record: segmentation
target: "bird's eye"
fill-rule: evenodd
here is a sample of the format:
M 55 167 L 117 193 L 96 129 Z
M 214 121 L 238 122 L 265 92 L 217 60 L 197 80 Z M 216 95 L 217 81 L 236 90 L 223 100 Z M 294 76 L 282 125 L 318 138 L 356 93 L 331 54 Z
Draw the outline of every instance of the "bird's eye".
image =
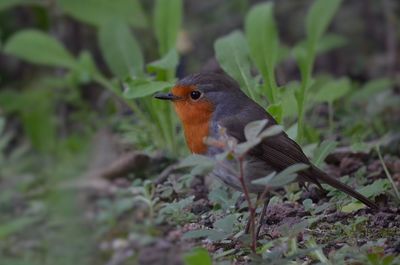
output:
M 192 91 L 190 94 L 191 99 L 194 100 L 198 100 L 202 95 L 202 93 L 198 91 Z

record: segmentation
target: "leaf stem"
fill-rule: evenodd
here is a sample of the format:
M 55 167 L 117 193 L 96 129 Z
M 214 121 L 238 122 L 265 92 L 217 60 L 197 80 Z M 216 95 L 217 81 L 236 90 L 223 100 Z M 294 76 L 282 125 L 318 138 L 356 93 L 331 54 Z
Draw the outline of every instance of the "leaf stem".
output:
M 383 167 L 384 171 L 392 186 L 396 196 L 399 201 L 400 201 L 400 193 L 389 171 L 388 170 L 384 161 L 381 154 L 379 145 L 377 145 L 376 148 L 378 155 L 378 156 Z
M 241 156 L 239 158 L 238 156 L 239 168 L 239 179 L 242 186 L 246 201 L 247 201 L 249 209 L 250 217 L 249 215 L 250 221 L 250 229 L 252 242 L 251 247 L 252 252 L 256 254 L 256 244 L 255 223 L 255 210 L 256 210 L 251 201 L 248 189 L 244 179 L 244 167 L 243 169 L 244 158 L 245 157 Z

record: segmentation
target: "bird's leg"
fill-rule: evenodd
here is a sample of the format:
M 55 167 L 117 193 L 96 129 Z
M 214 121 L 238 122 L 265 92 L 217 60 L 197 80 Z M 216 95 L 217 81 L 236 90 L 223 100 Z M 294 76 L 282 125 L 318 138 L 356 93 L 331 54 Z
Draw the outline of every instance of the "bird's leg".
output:
M 245 233 L 248 234 L 250 230 L 251 226 L 251 217 L 250 215 L 246 224 Z M 260 199 L 260 198 L 262 194 L 260 193 L 258 194 L 257 195 L 256 204 L 255 204 L 256 206 L 254 207 L 257 207 L 257 204 Z
M 259 222 L 256 233 L 256 237 L 259 238 L 260 233 L 262 225 L 264 224 L 263 220 L 266 219 L 266 214 L 268 206 L 270 200 L 270 196 L 267 196 L 264 201 L 263 207 L 259 220 Z

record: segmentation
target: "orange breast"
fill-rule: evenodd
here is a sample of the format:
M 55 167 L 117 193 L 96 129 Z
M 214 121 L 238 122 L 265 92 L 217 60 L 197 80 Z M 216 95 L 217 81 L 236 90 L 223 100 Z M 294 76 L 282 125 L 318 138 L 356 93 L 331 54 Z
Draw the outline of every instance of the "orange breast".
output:
M 187 98 L 183 100 L 174 101 L 174 105 L 176 112 L 180 119 L 182 123 L 184 131 L 185 138 L 188 146 L 192 153 L 203 154 L 207 152 L 207 147 L 204 143 L 204 138 L 208 136 L 209 132 L 211 116 L 213 111 L 213 107 L 211 103 L 205 100 L 201 100 L 197 102 L 194 102 Z M 181 96 L 178 89 L 175 88 L 174 94 Z

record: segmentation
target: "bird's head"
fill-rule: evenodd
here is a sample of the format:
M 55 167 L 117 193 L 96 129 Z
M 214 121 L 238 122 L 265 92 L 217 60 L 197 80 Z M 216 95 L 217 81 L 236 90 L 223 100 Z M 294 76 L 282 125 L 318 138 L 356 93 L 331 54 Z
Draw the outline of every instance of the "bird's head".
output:
M 204 144 L 203 138 L 208 136 L 211 130 L 212 122 L 218 120 L 220 116 L 225 116 L 231 114 L 238 106 L 245 95 L 240 89 L 237 83 L 232 79 L 225 75 L 213 73 L 200 73 L 188 76 L 178 82 L 169 93 L 157 93 L 154 98 L 165 100 L 170 100 L 174 104 L 175 110 L 183 125 L 186 139 L 189 147 L 193 153 L 205 153 L 207 148 Z
M 203 122 L 202 119 L 204 116 L 208 116 L 222 108 L 229 109 L 234 108 L 244 95 L 235 81 L 226 75 L 213 73 L 200 73 L 185 77 L 176 84 L 169 93 L 157 93 L 154 98 L 165 100 L 169 100 L 173 102 L 176 112 L 183 123 L 199 122 Z

